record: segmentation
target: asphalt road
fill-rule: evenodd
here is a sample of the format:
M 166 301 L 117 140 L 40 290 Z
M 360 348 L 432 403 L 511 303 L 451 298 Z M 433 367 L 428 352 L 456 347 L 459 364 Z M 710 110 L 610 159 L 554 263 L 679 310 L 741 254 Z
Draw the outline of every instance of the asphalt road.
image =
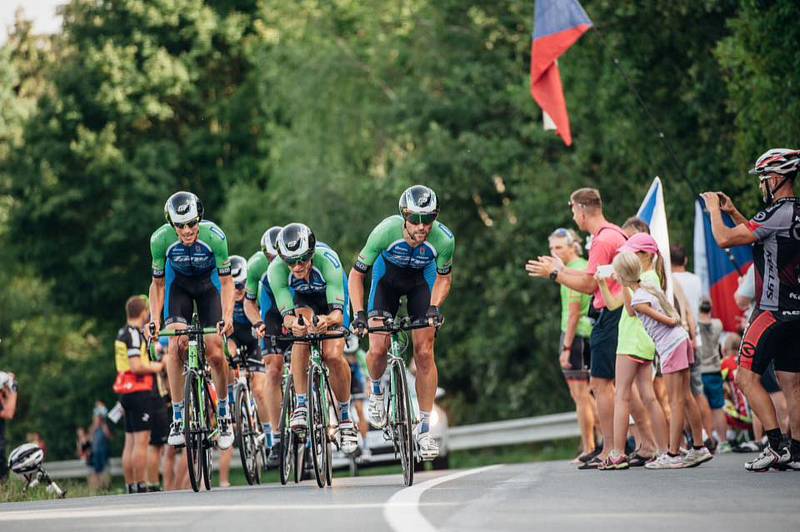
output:
M 124 529 L 213 531 L 238 532 L 257 530 L 378 531 L 514 531 L 547 530 L 593 532 L 631 530 L 646 526 L 647 532 L 662 530 L 715 530 L 756 532 L 800 530 L 800 472 L 747 473 L 741 466 L 747 455 L 728 454 L 693 469 L 670 471 L 579 471 L 565 462 L 506 465 L 459 471 L 418 473 L 414 486 L 404 489 L 399 475 L 334 479 L 334 488 L 320 489 L 311 481 L 285 487 L 275 484 L 214 490 L 206 493 L 177 492 L 4 504 L 0 508 L 0 530 L 32 532 L 42 530 L 74 531 Z

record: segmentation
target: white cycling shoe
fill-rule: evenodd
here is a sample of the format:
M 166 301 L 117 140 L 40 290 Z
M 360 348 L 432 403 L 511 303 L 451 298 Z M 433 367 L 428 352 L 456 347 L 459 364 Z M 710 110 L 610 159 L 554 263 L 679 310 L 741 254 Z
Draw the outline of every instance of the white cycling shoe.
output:
M 183 430 L 183 425 L 182 421 L 172 421 L 170 428 L 170 432 L 168 438 L 167 443 L 172 446 L 184 446 L 185 442 Z
M 345 454 L 350 455 L 354 453 L 358 448 L 358 434 L 352 421 L 349 420 L 340 422 L 339 427 L 341 451 Z
M 296 433 L 306 433 L 308 426 L 307 420 L 308 416 L 308 410 L 306 406 L 299 406 L 295 408 L 291 418 L 290 425 L 291 430 Z
M 385 394 L 378 394 L 370 393 L 368 402 L 367 413 L 369 424 L 373 427 L 379 429 L 383 428 L 386 423 L 386 417 Z
M 219 436 L 217 442 L 218 447 L 222 450 L 229 449 L 233 445 L 234 437 L 231 420 L 229 416 L 219 418 Z
M 439 446 L 435 439 L 431 435 L 430 431 L 426 432 L 417 432 L 416 439 L 419 457 L 424 461 L 429 461 L 433 460 L 439 456 Z

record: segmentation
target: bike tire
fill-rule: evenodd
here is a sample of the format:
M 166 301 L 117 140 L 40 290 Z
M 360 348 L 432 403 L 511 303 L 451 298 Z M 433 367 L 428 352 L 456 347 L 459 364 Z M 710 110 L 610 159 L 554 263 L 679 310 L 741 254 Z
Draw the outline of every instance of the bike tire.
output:
M 398 445 L 405 486 L 412 486 L 414 478 L 414 446 L 412 428 L 410 396 L 405 373 L 405 369 L 402 364 L 397 363 L 392 365 L 392 369 L 396 386 L 395 395 L 397 399 L 396 410 L 396 418 L 392 420 L 392 427 Z
M 325 479 L 327 486 L 332 486 L 333 473 L 332 464 L 332 444 L 328 440 L 328 432 L 327 427 L 324 431 L 325 437 Z M 326 388 L 325 392 L 327 395 L 327 403 L 329 407 L 329 410 L 333 410 L 337 408 L 330 386 L 330 382 L 326 380 Z M 333 415 L 338 417 L 337 413 L 331 413 Z
M 281 457 L 279 465 L 279 473 L 281 484 L 285 485 L 289 482 L 290 475 L 295 464 L 295 441 L 294 434 L 290 426 L 290 420 L 295 404 L 295 398 L 293 388 L 293 381 L 290 373 L 284 385 L 283 396 L 280 420 L 280 428 L 281 438 L 280 445 Z
M 311 455 L 313 468 L 317 485 L 321 488 L 325 486 L 325 446 L 327 442 L 326 430 L 324 426 L 324 414 L 322 410 L 321 393 L 320 386 L 321 382 L 320 375 L 320 370 L 312 365 L 309 370 L 308 375 L 308 436 L 311 440 Z
M 250 410 L 246 387 L 241 386 L 237 386 L 234 414 L 234 428 L 236 445 L 238 447 L 245 477 L 249 485 L 253 485 L 259 483 L 259 473 L 258 454 L 256 436 L 253 432 L 253 414 Z
M 184 436 L 190 484 L 194 492 L 199 492 L 200 482 L 202 474 L 202 462 L 201 458 L 202 446 L 202 437 L 198 437 L 199 433 L 200 419 L 200 408 L 197 395 L 197 376 L 193 371 L 189 371 L 185 378 L 183 410 L 184 420 Z
M 202 472 L 203 484 L 207 492 L 211 490 L 211 479 L 213 472 L 212 451 L 214 446 L 210 439 L 212 429 L 214 425 L 219 423 L 216 418 L 215 407 L 209 387 L 209 380 L 203 380 L 203 393 L 205 400 L 204 421 L 200 435 L 201 447 Z

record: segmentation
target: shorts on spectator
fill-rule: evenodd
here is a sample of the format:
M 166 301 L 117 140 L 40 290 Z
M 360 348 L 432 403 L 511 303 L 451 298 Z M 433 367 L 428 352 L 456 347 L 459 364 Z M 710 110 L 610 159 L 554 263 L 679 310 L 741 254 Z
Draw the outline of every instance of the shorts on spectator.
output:
M 127 394 L 121 394 L 119 399 L 124 409 L 125 423 L 125 432 L 129 433 L 147 431 L 151 430 L 152 391 L 144 391 Z
M 562 372 L 566 380 L 573 380 L 588 381 L 590 376 L 591 352 L 589 339 L 581 336 L 575 336 L 572 343 L 569 361 L 571 368 L 569 369 L 562 368 Z M 564 333 L 562 332 L 560 337 L 559 344 L 560 347 L 564 345 Z
M 618 327 L 623 307 L 612 311 L 603 309 L 593 328 L 590 339 L 591 353 L 591 377 L 612 380 L 615 376 L 616 352 L 618 341 Z
M 712 373 L 704 373 L 701 375 L 703 386 L 703 391 L 707 399 L 711 409 L 719 409 L 723 408 L 725 403 L 722 377 L 721 372 L 716 372 Z
M 690 368 L 694 361 L 694 352 L 691 342 L 688 338 L 676 346 L 673 351 L 661 357 L 661 371 L 665 375 L 685 370 Z
M 695 357 L 694 361 L 691 366 L 691 371 L 690 384 L 691 392 L 693 396 L 701 396 L 704 392 L 702 376 L 700 368 L 700 361 L 698 357 Z
M 164 399 L 155 393 L 152 398 L 151 415 L 151 424 L 150 445 L 155 446 L 164 446 L 167 442 L 169 432 L 171 419 L 167 405 Z

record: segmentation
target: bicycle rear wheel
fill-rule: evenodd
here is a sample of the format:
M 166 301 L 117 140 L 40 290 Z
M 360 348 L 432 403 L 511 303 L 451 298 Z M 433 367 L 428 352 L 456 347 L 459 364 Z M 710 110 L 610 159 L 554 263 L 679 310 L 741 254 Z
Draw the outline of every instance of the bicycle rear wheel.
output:
M 203 470 L 203 461 L 201 457 L 203 450 L 203 439 L 200 429 L 202 421 L 200 411 L 201 410 L 197 384 L 198 378 L 195 372 L 190 370 L 185 377 L 183 410 L 184 420 L 184 435 L 189 476 L 191 486 L 194 491 L 198 493 Z
M 327 427 L 326 426 L 324 431 L 325 437 L 325 479 L 328 486 L 332 486 L 332 480 L 333 476 L 332 469 L 332 444 L 329 440 Z M 327 401 L 329 412 L 329 417 L 337 419 L 337 425 L 338 423 L 338 415 L 335 410 L 337 408 L 330 385 L 330 381 L 326 381 L 325 392 L 327 396 Z
M 295 399 L 292 376 L 289 374 L 284 385 L 282 406 L 280 420 L 280 430 L 281 438 L 280 445 L 281 457 L 279 465 L 279 472 L 281 484 L 287 484 L 295 461 L 295 439 L 294 434 L 290 427 L 290 419 L 295 406 Z M 295 482 L 300 480 L 296 477 Z
M 327 437 L 321 398 L 323 391 L 321 388 L 321 372 L 318 367 L 312 365 L 309 370 L 308 377 L 308 426 L 309 424 L 308 436 L 311 440 L 311 451 L 312 463 L 316 480 L 319 487 L 324 487 L 326 481 L 325 474 L 326 463 L 325 462 L 326 455 L 325 448 L 327 444 Z
M 238 447 L 245 477 L 249 485 L 260 483 L 260 475 L 259 452 L 257 439 L 258 433 L 255 427 L 255 413 L 251 411 L 246 387 L 241 385 L 237 387 L 234 415 L 235 416 L 234 427 L 236 442 Z
M 404 366 L 398 362 L 391 365 L 396 387 L 394 396 L 396 397 L 395 411 L 396 415 L 392 422 L 392 427 L 399 451 L 403 473 L 404 485 L 409 486 L 413 485 L 414 469 L 414 446 L 412 430 L 410 395 L 407 383 Z

